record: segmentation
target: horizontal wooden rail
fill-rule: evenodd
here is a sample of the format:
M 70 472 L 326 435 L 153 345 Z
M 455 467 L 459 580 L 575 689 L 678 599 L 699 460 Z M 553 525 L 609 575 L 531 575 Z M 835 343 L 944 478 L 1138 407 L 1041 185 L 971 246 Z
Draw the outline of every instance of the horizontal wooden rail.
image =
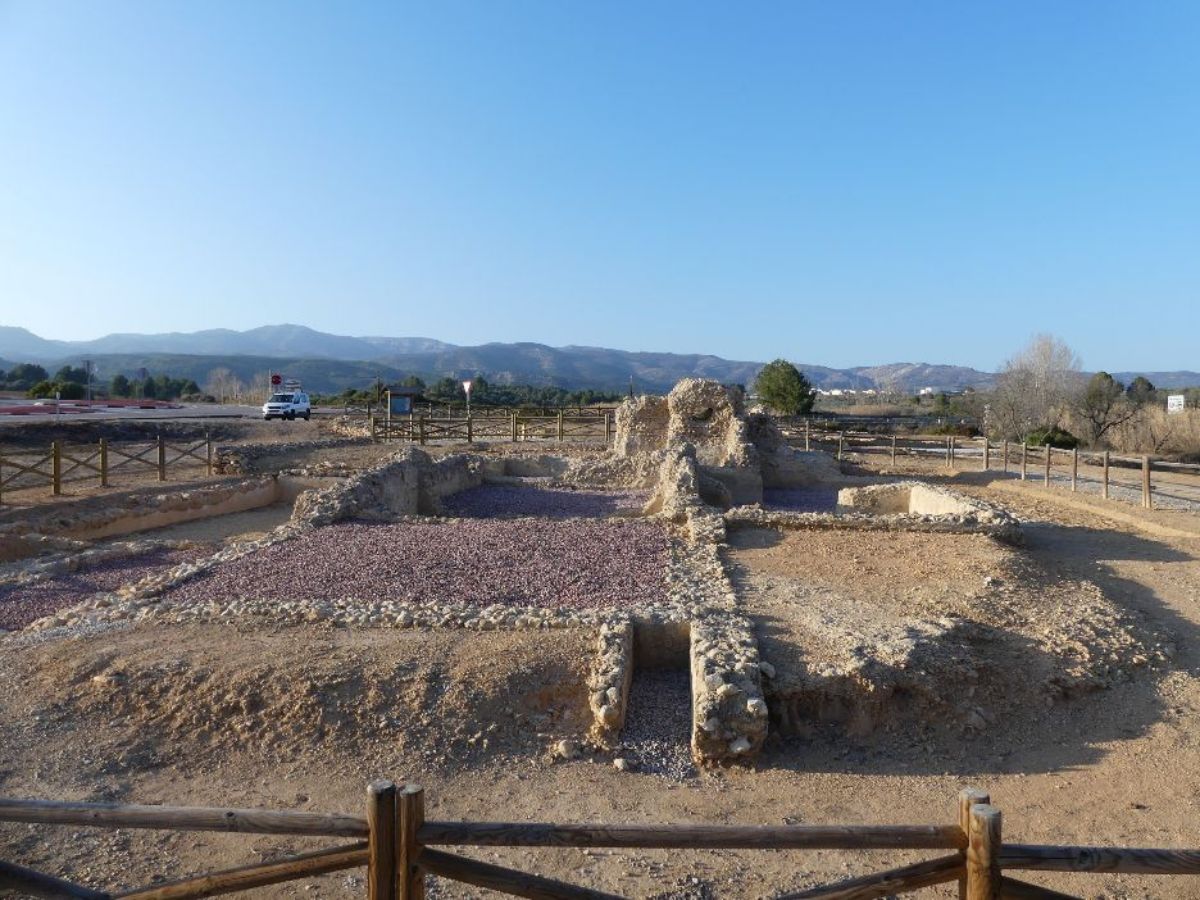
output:
M 367 844 L 360 843 L 348 846 L 316 851 L 266 863 L 256 864 L 210 873 L 170 883 L 120 893 L 115 896 L 129 900 L 191 900 L 239 891 L 362 866 L 368 862 Z
M 1200 874 L 1200 851 L 1151 848 L 1127 848 L 1010 844 L 1005 844 L 1000 854 L 1001 867 L 1022 870 L 1081 872 L 1106 872 L 1132 874 Z
M 963 859 L 958 853 L 906 866 L 809 889 L 796 893 L 782 895 L 778 900 L 861 900 L 876 900 L 896 894 L 913 891 L 959 879 L 965 871 Z
M 421 844 L 474 846 L 551 846 L 728 849 L 964 849 L 967 845 L 965 834 L 957 825 L 842 826 L 793 825 L 773 826 L 673 825 L 613 825 L 522 823 L 467 823 L 426 821 L 417 834 Z
M 622 900 L 619 896 L 584 888 L 533 874 L 434 850 L 423 850 L 418 863 L 421 869 L 441 877 L 510 895 L 541 900 Z
M 325 814 L 283 810 L 209 808 L 106 804 L 0 799 L 0 820 L 50 824 L 194 831 L 211 831 L 320 836 L 367 837 L 368 831 L 365 819 L 341 814 Z
M 109 894 L 81 886 L 16 864 L 0 861 L 0 888 L 51 900 L 109 900 Z

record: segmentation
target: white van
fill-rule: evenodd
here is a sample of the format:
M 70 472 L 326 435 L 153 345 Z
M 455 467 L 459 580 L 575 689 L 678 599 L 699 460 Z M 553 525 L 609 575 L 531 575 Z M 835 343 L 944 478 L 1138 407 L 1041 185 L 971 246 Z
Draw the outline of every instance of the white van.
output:
M 264 421 L 276 418 L 287 420 L 293 420 L 298 417 L 309 421 L 311 414 L 311 409 L 308 395 L 299 389 L 274 393 L 262 407 Z

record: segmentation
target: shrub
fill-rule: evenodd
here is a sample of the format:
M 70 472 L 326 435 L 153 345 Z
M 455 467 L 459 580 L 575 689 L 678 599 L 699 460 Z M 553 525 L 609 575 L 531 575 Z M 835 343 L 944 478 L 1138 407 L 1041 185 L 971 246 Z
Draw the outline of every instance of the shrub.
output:
M 1061 428 L 1055 427 L 1039 429 L 1030 433 L 1026 439 L 1030 446 L 1049 446 L 1059 449 L 1073 449 L 1079 445 L 1080 441 L 1076 436 Z

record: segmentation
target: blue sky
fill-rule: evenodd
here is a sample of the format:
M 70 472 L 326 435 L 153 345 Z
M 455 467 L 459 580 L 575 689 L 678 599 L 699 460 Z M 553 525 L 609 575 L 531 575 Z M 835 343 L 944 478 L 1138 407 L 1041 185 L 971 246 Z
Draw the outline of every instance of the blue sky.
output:
M 996 367 L 1037 331 L 1061 335 L 1092 369 L 1200 368 L 1200 3 L 1179 2 L 709 4 L 540 2 L 318 3 L 0 1 L 0 322 L 59 338 L 294 322 L 341 333 L 432 336 L 457 343 L 523 340 L 849 365 L 911 360 Z

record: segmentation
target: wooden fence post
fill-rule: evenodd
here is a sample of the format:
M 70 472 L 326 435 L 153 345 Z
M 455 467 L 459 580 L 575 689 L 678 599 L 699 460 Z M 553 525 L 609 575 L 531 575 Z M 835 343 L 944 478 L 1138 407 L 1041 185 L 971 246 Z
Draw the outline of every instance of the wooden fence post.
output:
M 957 443 L 956 435 L 951 435 L 949 439 L 949 443 L 950 465 L 952 469 L 955 465 L 956 461 Z
M 396 900 L 398 879 L 397 862 L 397 788 L 391 781 L 382 780 L 373 782 L 368 786 L 368 804 L 367 808 L 368 842 L 367 892 L 369 900 Z
M 165 441 L 164 437 L 160 434 L 157 439 L 157 457 L 158 479 L 161 482 L 166 481 L 166 458 Z
M 891 461 L 892 465 L 895 465 L 897 461 L 897 438 L 894 432 L 891 437 Z
M 957 800 L 958 804 L 957 820 L 960 827 L 969 840 L 970 831 L 971 811 L 975 805 L 990 804 L 990 797 L 987 793 L 974 789 L 967 788 L 959 792 Z M 967 893 L 967 881 L 965 873 L 959 880 L 959 900 L 965 900 Z M 960 853 L 965 864 L 967 854 L 965 850 Z
M 206 456 L 207 476 L 213 476 L 213 445 L 210 432 L 206 432 Z
M 466 435 L 467 443 L 470 444 L 473 442 L 473 427 L 472 416 L 468 413 L 466 421 Z
M 983 470 L 986 471 L 990 469 L 990 442 L 986 434 L 983 437 Z
M 399 900 L 425 900 L 424 875 L 419 866 L 420 845 L 416 836 L 424 822 L 424 799 L 422 787 L 408 783 L 399 794 L 398 849 Z
M 1071 492 L 1077 492 L 1078 467 L 1078 462 L 1079 458 L 1078 447 L 1072 449 Z
M 1051 480 L 1051 468 L 1053 447 L 1048 442 L 1045 446 L 1045 453 L 1044 486 L 1049 488 Z
M 843 459 L 844 447 L 844 433 L 839 432 L 837 450 L 837 460 L 840 461 Z
M 100 482 L 102 487 L 108 487 L 108 444 L 106 438 L 100 438 L 99 443 L 99 448 Z M 209 472 L 211 473 L 211 462 Z
M 61 495 L 62 489 L 61 469 L 62 467 L 62 457 L 61 442 L 56 440 L 52 442 L 51 452 L 52 460 L 52 493 L 56 496 Z
M 946 437 L 944 448 L 945 452 L 945 460 L 948 467 L 952 467 L 952 443 L 951 445 L 952 438 Z
M 511 441 L 514 443 L 518 442 L 518 413 L 514 410 L 511 415 Z
M 1151 478 L 1151 457 L 1145 454 L 1142 459 L 1142 507 L 1149 509 L 1153 509 Z
M 1109 498 L 1109 483 L 1110 455 L 1108 450 L 1104 450 L 1102 456 L 1102 468 L 1103 472 L 1102 483 L 1102 496 L 1105 500 Z
M 999 900 L 1001 893 L 1001 872 L 999 861 L 1002 842 L 1002 819 L 1000 810 L 989 804 L 978 804 L 971 807 L 966 866 L 966 900 Z
M 1020 476 L 1021 480 L 1026 480 L 1027 476 L 1028 448 L 1028 443 L 1023 441 L 1021 445 Z
M 565 438 L 564 425 L 564 416 L 562 410 L 559 410 L 557 418 L 557 439 L 559 443 L 563 442 Z
M 1004 439 L 1002 444 L 1003 462 L 1003 470 L 1006 475 L 1008 473 L 1009 465 L 1009 443 L 1007 439 Z
M 811 447 L 811 425 L 810 420 L 806 419 L 805 422 L 804 445 L 805 451 L 810 451 Z
M 418 439 L 421 446 L 425 445 L 426 441 L 426 419 L 423 415 L 418 418 Z
M 604 441 L 606 445 L 610 442 L 612 437 L 611 422 L 611 414 L 608 412 L 604 412 Z

